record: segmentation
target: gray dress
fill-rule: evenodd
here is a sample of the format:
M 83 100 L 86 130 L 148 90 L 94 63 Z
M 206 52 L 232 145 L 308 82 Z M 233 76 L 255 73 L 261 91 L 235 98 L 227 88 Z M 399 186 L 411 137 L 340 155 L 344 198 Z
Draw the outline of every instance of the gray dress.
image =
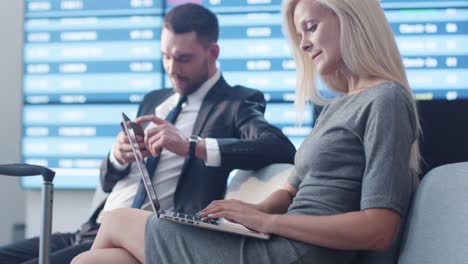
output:
M 411 97 L 407 95 L 402 86 L 393 82 L 387 82 L 355 94 L 337 98 L 324 107 L 312 133 L 302 144 L 295 157 L 295 167 L 288 181 L 299 190 L 286 214 L 297 215 L 332 215 L 372 208 L 387 208 L 398 212 L 404 221 L 411 196 L 412 182 L 409 173 L 409 162 L 411 145 L 415 139 L 415 123 Z M 358 257 L 358 251 L 350 251 L 330 249 L 273 235 L 270 240 L 260 240 L 188 226 L 161 220 L 152 215 L 146 223 L 145 254 L 147 263 L 320 263 L 353 263 Z

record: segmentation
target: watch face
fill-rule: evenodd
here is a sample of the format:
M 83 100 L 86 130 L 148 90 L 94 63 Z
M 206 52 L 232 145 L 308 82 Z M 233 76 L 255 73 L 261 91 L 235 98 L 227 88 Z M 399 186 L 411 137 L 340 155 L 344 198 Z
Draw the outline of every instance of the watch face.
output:
M 189 141 L 192 142 L 198 142 L 202 140 L 202 139 L 201 137 L 192 135 L 192 136 L 189 137 Z

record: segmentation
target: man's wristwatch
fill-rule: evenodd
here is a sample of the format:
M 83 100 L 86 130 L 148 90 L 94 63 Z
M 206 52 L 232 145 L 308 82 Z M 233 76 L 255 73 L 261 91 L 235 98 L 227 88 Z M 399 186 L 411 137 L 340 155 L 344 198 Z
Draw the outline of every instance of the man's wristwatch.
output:
M 195 153 L 197 144 L 203 139 L 199 136 L 193 135 L 191 136 L 190 136 L 188 140 L 189 142 L 189 157 L 195 157 Z

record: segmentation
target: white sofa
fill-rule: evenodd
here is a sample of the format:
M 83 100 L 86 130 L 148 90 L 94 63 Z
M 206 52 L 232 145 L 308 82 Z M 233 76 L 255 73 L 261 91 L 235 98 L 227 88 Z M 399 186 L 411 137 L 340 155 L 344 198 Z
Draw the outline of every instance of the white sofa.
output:
M 228 188 L 224 199 L 237 199 L 245 202 L 256 203 L 263 201 L 269 194 L 281 187 L 286 180 L 293 169 L 293 165 L 289 164 L 273 164 L 258 170 L 239 170 L 233 177 L 228 186 Z
M 468 161 L 440 166 L 427 173 L 415 191 L 406 222 L 402 228 L 403 235 L 400 247 L 396 249 L 399 253 L 398 259 L 390 259 L 387 255 L 380 252 L 363 252 L 355 263 L 364 264 L 397 263 L 402 264 L 435 264 L 446 263 L 451 264 L 468 263 Z M 261 201 L 272 192 L 280 187 L 287 178 L 293 166 L 288 164 L 274 164 L 257 171 L 239 171 L 233 178 L 226 195 L 227 200 L 232 198 L 254 203 Z

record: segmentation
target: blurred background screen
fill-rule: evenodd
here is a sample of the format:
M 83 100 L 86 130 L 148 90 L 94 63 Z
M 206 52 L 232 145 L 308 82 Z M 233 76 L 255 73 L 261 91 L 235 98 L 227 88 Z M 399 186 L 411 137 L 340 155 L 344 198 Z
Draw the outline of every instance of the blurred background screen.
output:
M 297 147 L 311 131 L 314 119 L 313 107 L 308 108 L 301 126 L 296 126 L 296 117 L 293 106 L 295 82 L 295 66 L 282 31 L 280 10 L 281 0 L 228 0 L 179 1 L 137 0 L 25 0 L 24 32 L 23 119 L 22 161 L 47 166 L 56 170 L 55 187 L 66 189 L 93 189 L 98 182 L 100 161 L 107 155 L 119 130 L 120 112 L 125 111 L 131 118 L 135 117 L 138 105 L 144 94 L 152 90 L 171 86 L 162 69 L 159 47 L 162 18 L 167 11 L 179 4 L 189 2 L 202 4 L 215 12 L 219 17 L 221 54 L 218 63 L 228 83 L 245 85 L 263 91 L 268 101 L 266 119 L 281 128 Z M 449 125 L 443 122 L 466 122 L 468 90 L 468 1 L 430 1 L 380 0 L 390 23 L 406 67 L 409 81 L 420 106 L 423 128 L 427 127 L 431 132 L 426 132 L 422 150 L 426 157 L 426 167 L 444 161 L 437 156 L 450 139 L 446 141 Z M 23 188 L 40 188 L 41 182 L 38 177 L 23 178 Z M 453 154 L 449 159 L 467 158 L 468 146 L 465 151 Z M 455 120 L 450 111 L 465 113 L 464 119 Z M 464 135 L 452 134 L 453 140 Z M 461 142 L 453 141 L 458 148 Z M 444 145 L 437 147 L 433 141 Z

